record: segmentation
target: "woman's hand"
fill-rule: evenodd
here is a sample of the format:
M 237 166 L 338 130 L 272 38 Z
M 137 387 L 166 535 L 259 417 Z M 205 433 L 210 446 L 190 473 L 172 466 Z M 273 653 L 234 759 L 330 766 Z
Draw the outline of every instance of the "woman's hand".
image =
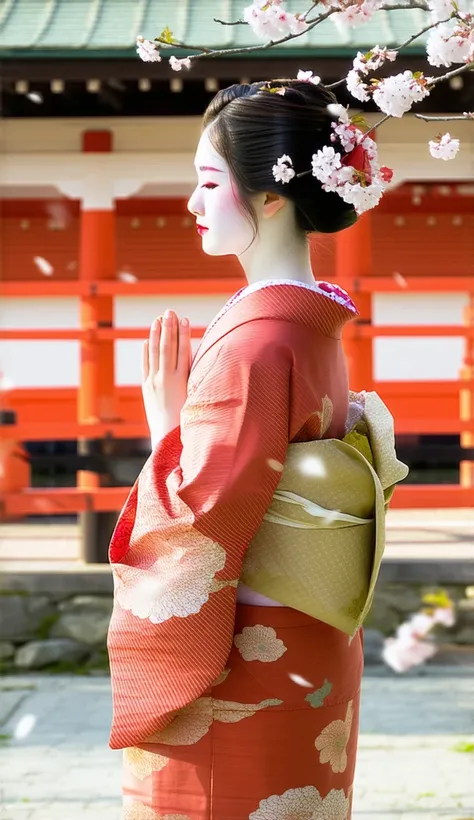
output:
M 143 343 L 143 365 L 142 394 L 153 447 L 169 432 L 180 424 L 180 413 L 187 396 L 187 385 L 191 363 L 191 337 L 189 320 L 184 318 L 179 321 L 174 311 L 166 311 L 164 317 L 160 317 L 152 323 L 149 339 Z

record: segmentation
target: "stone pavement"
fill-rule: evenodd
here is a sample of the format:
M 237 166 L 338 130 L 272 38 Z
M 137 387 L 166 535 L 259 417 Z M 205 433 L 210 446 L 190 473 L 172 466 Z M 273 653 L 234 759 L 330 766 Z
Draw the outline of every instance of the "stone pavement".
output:
M 474 820 L 474 759 L 473 744 L 474 722 L 474 682 L 472 669 L 431 667 L 399 678 L 378 668 L 372 669 L 364 677 L 359 752 L 356 780 L 353 820 Z M 104 677 L 36 676 L 6 678 L 0 680 L 0 771 L 0 820 L 120 820 L 121 752 L 111 751 L 107 745 L 111 706 L 109 678 Z
M 458 509 L 389 509 L 387 516 L 387 541 L 385 558 L 389 560 L 403 559 L 414 560 L 433 559 L 474 561 L 474 509 Z M 80 560 L 80 531 L 77 523 L 62 523 L 42 521 L 35 523 L 0 524 L 0 572 L 75 571 L 86 568 Z

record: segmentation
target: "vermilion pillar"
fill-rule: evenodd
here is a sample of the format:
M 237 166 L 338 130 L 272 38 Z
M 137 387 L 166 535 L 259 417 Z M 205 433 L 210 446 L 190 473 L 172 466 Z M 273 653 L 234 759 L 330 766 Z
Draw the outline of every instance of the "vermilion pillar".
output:
M 336 262 L 337 282 L 350 293 L 359 311 L 360 315 L 356 320 L 347 324 L 344 330 L 343 341 L 348 363 L 350 388 L 355 391 L 372 389 L 373 381 L 373 347 L 371 338 L 362 338 L 360 331 L 362 327 L 370 327 L 372 322 L 372 293 L 359 291 L 359 279 L 372 275 L 372 250 L 371 217 L 368 212 L 361 216 L 356 224 L 336 235 Z
M 466 382 L 466 387 L 462 387 L 460 391 L 460 416 L 461 422 L 467 422 L 471 423 L 474 419 L 474 340 L 468 336 L 465 341 L 465 352 L 463 364 L 460 374 L 461 380 Z M 460 483 L 462 487 L 474 488 L 474 460 L 461 461 L 460 466 Z M 471 292 L 468 305 L 465 310 L 465 320 L 464 322 L 467 327 L 474 327 L 474 292 Z M 474 433 L 470 431 L 466 432 L 461 432 L 460 441 L 462 447 L 470 448 L 474 447 Z
M 115 203 L 102 184 L 98 157 L 98 172 L 86 181 L 80 221 L 79 276 L 81 282 L 89 284 L 88 294 L 81 296 L 80 315 L 81 329 L 88 331 L 88 336 L 80 341 L 80 381 L 77 412 L 79 424 L 89 424 L 111 421 L 116 418 L 116 405 L 114 375 L 114 340 L 99 341 L 95 334 L 96 329 L 113 327 L 113 296 L 96 296 L 94 282 L 115 279 L 116 271 L 115 238 Z M 115 518 L 108 513 L 87 512 L 82 514 L 82 549 L 84 561 L 107 561 L 108 540 Z M 83 151 L 87 153 L 109 153 L 112 149 L 112 134 L 107 131 L 93 131 L 83 133 Z M 93 490 L 107 482 L 107 476 L 102 469 L 78 471 L 77 484 L 82 489 Z M 105 454 L 102 441 L 91 438 L 82 438 L 79 442 L 79 452 L 84 456 L 104 458 Z

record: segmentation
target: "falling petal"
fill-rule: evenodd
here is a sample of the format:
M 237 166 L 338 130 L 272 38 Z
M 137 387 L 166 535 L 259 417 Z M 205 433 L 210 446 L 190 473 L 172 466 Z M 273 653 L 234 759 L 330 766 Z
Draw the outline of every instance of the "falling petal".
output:
M 12 380 L 4 374 L 0 372 L 0 392 L 8 392 L 14 388 L 14 384 Z
M 37 92 L 31 92 L 26 95 L 28 99 L 32 102 L 36 104 L 41 104 L 43 101 L 43 97 L 41 93 Z
M 303 677 L 297 674 L 289 673 L 289 678 L 296 684 L 303 687 L 312 688 L 314 687 L 314 684 L 308 681 Z
M 54 268 L 50 262 L 44 258 L 40 256 L 36 256 L 32 259 L 42 274 L 46 276 L 50 276 L 54 273 Z
M 300 472 L 308 476 L 313 477 L 324 477 L 326 473 L 325 465 L 319 457 L 313 456 L 307 456 L 300 462 L 299 467 Z
M 77 268 L 77 261 L 70 261 L 67 266 L 67 270 L 71 271 L 75 271 Z
M 36 724 L 37 720 L 36 716 L 32 714 L 25 714 L 19 721 L 16 726 L 13 733 L 15 739 L 22 739 L 27 737 L 31 732 Z
M 122 271 L 118 273 L 118 279 L 124 282 L 131 283 L 138 281 L 138 278 L 132 273 L 128 271 Z
M 394 281 L 402 288 L 407 288 L 408 284 L 405 278 L 398 272 L 394 272 L 393 275 Z
M 54 229 L 59 230 L 63 230 L 71 220 L 70 214 L 65 206 L 62 202 L 48 202 L 46 205 L 46 212 L 50 218 L 49 226 Z
M 284 465 L 278 461 L 273 459 L 268 459 L 266 463 L 273 470 L 279 472 L 283 472 L 284 468 Z

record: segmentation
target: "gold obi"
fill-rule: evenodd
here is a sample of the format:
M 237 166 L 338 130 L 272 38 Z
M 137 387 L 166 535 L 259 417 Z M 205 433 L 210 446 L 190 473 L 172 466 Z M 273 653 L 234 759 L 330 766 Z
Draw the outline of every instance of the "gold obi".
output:
M 396 458 L 393 419 L 387 407 L 375 392 L 364 394 L 365 408 L 362 418 L 343 440 L 333 439 L 290 444 L 281 480 L 260 528 L 248 548 L 240 581 L 255 591 L 353 635 L 362 624 L 371 606 L 385 545 L 385 513 L 395 485 L 406 477 L 409 469 Z

